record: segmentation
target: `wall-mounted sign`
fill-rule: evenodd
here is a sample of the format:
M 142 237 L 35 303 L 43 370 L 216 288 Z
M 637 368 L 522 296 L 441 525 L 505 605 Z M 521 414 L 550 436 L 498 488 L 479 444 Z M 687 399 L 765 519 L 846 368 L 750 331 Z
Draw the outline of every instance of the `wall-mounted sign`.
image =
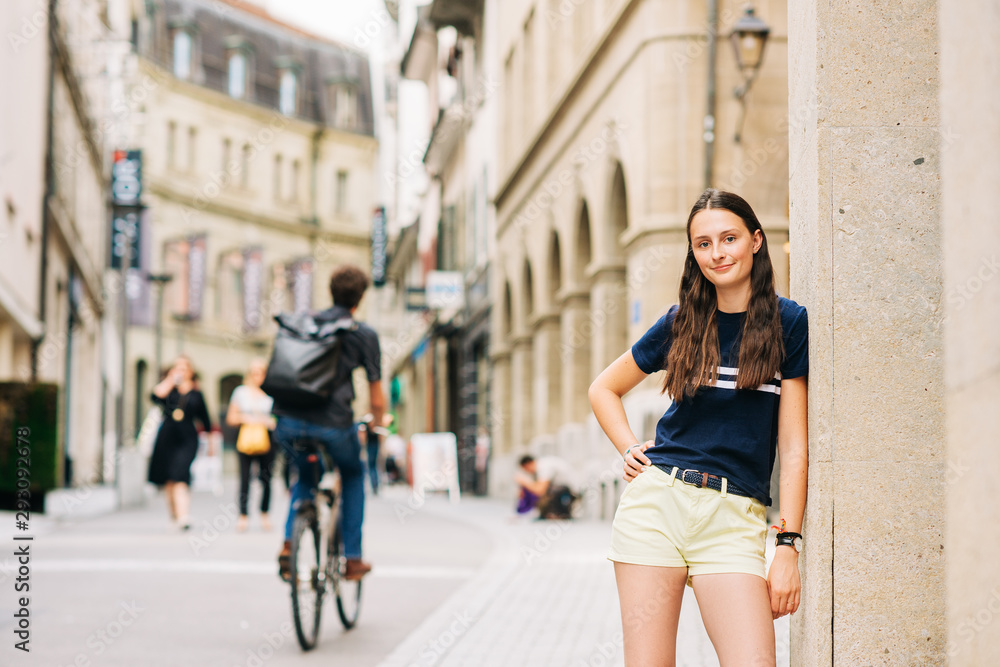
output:
M 427 306 L 432 309 L 442 309 L 459 308 L 464 305 L 464 280 L 461 272 L 449 271 L 429 271 L 426 278 L 426 290 Z
M 115 150 L 113 156 L 111 185 L 112 201 L 113 206 L 140 206 L 142 191 L 142 171 L 141 150 Z
M 371 274 L 373 285 L 377 287 L 384 286 L 386 282 L 387 260 L 387 250 L 388 242 L 385 211 L 384 207 L 377 207 L 374 212 L 371 237 Z

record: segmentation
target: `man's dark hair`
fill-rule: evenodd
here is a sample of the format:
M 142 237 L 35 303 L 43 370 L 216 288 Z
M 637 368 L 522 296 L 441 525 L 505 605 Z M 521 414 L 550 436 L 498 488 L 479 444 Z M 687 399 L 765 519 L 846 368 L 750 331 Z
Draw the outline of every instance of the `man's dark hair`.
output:
M 523 467 L 528 464 L 529 464 L 535 460 L 533 456 L 529 455 L 524 455 L 519 462 L 519 467 Z
M 352 309 L 358 305 L 369 284 L 369 279 L 366 273 L 356 266 L 350 265 L 344 265 L 334 270 L 331 276 L 330 285 L 330 290 L 334 305 Z

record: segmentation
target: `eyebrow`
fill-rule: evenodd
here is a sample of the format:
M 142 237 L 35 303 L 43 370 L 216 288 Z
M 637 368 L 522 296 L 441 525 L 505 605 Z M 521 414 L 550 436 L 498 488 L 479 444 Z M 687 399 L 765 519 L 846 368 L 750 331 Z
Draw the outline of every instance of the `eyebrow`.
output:
M 725 236 L 735 234 L 739 231 L 735 228 L 731 228 L 720 233 L 719 236 Z M 693 241 L 703 239 L 708 239 L 712 237 L 706 234 L 702 234 L 692 238 Z

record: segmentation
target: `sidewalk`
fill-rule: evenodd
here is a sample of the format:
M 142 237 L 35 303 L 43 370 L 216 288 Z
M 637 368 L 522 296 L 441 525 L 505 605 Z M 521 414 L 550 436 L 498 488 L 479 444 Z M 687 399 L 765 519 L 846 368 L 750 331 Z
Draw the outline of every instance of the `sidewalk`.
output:
M 444 498 L 429 497 L 417 511 L 433 513 L 448 519 L 467 523 L 490 534 L 494 541 L 494 551 L 483 567 L 443 604 L 383 661 L 379 667 L 557 666 L 578 667 L 623 665 L 620 616 L 612 564 L 606 558 L 611 523 L 598 521 L 542 522 L 514 520 L 510 506 L 497 500 L 465 497 L 458 505 L 449 505 Z M 686 587 L 678 634 L 677 667 L 718 667 L 718 661 L 703 626 L 693 592 Z M 778 666 L 788 665 L 788 617 L 776 622 Z M 383 498 L 408 508 L 402 490 L 390 489 L 391 496 Z

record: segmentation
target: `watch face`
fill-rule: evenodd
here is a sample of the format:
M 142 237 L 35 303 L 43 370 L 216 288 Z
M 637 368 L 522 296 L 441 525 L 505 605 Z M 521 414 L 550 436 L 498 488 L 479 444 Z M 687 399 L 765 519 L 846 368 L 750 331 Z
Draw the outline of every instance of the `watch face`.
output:
M 797 537 L 792 540 L 792 545 L 797 552 L 801 553 L 803 548 L 803 541 L 801 537 Z

